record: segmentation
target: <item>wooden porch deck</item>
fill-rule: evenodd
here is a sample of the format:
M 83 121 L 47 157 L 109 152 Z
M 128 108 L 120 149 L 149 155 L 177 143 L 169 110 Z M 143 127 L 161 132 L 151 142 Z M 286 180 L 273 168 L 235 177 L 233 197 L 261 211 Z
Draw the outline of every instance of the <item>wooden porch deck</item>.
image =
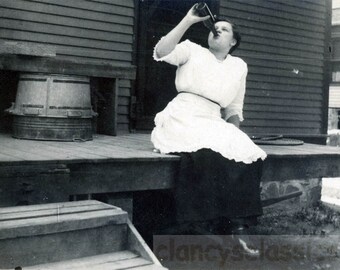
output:
M 23 140 L 13 138 L 8 134 L 0 134 L 0 204 L 11 204 L 23 194 L 27 197 L 31 196 L 34 203 L 41 202 L 37 198 L 42 196 L 46 197 L 46 202 L 63 201 L 69 200 L 69 196 L 80 194 L 115 193 L 163 189 L 169 189 L 173 187 L 179 156 L 154 153 L 149 134 L 131 134 L 116 136 L 95 135 L 93 141 L 81 142 L 62 142 Z M 340 177 L 340 148 L 334 147 L 310 144 L 295 146 L 282 146 L 266 145 L 260 146 L 269 154 L 264 163 L 263 181 L 271 181 L 325 177 Z M 38 192 L 38 189 L 46 189 L 42 192 Z
M 7 163 L 16 163 L 20 164 L 60 162 L 72 163 L 83 162 L 91 162 L 120 161 L 141 161 L 150 160 L 154 161 L 163 160 L 178 160 L 177 156 L 165 155 L 153 152 L 153 148 L 150 139 L 150 135 L 146 134 L 130 134 L 117 136 L 95 135 L 92 141 L 76 142 L 43 141 L 15 139 L 8 134 L 0 134 L 0 165 L 4 165 Z

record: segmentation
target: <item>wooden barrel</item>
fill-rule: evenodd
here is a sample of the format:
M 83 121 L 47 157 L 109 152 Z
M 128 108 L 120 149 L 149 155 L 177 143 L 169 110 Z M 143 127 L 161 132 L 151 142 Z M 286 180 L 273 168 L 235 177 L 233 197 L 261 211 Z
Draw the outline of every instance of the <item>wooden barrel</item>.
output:
M 91 104 L 90 83 L 88 77 L 42 74 L 25 73 L 20 75 L 15 103 L 11 107 L 8 112 L 14 115 L 13 124 L 13 136 L 17 138 L 43 140 L 59 140 L 63 141 L 92 140 L 92 118 L 94 115 Z

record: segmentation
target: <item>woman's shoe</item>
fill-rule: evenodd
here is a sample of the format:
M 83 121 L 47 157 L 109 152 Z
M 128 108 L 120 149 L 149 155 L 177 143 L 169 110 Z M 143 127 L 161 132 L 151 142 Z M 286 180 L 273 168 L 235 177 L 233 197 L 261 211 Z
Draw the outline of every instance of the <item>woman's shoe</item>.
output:
M 248 227 L 241 225 L 238 226 L 232 229 L 232 237 L 235 242 L 242 248 L 242 253 L 249 256 L 254 257 L 258 257 L 260 254 L 260 250 L 256 246 L 252 240 L 250 238 L 248 232 Z

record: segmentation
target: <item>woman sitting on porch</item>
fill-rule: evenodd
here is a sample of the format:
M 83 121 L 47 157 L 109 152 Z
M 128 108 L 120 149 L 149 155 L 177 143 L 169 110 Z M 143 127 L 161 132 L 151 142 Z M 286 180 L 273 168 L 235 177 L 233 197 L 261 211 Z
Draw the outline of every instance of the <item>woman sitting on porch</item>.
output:
M 256 224 L 257 217 L 263 213 L 260 198 L 260 184 L 262 161 L 267 156 L 248 136 L 239 129 L 239 124 L 243 119 L 242 113 L 247 71 L 247 64 L 241 59 L 229 54 L 237 48 L 240 42 L 240 37 L 235 25 L 226 20 L 217 20 L 215 26 L 217 37 L 210 32 L 208 38 L 209 48 L 205 48 L 188 40 L 179 43 L 186 30 L 195 23 L 200 22 L 209 17 L 198 17 L 193 6 L 178 25 L 159 41 L 154 50 L 154 60 L 159 61 L 164 61 L 177 67 L 175 82 L 178 94 L 167 106 L 164 110 L 156 115 L 155 122 L 155 127 L 152 133 L 152 141 L 156 149 L 163 153 L 177 153 L 181 155 L 181 163 L 179 176 L 175 185 L 176 218 L 178 224 L 196 221 L 218 220 L 224 222 L 226 227 L 231 222 L 232 233 L 250 254 L 258 255 L 258 249 L 248 249 L 246 233 L 249 226 Z

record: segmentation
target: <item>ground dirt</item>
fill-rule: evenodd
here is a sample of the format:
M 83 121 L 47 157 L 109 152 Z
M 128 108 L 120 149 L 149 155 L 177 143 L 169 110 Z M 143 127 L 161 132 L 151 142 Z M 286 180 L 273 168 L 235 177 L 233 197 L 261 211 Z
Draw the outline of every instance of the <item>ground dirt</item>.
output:
M 221 237 L 209 236 L 202 236 L 198 238 L 182 236 L 174 239 L 169 246 L 173 249 L 172 253 L 162 253 L 164 258 L 160 257 L 162 264 L 172 270 L 178 269 L 203 270 L 207 269 L 212 270 L 218 269 L 267 270 L 293 270 L 298 269 L 319 270 L 323 269 L 336 270 L 340 269 L 340 210 L 320 203 L 314 206 L 302 207 L 293 201 L 287 204 L 278 204 L 264 208 L 264 214 L 259 220 L 259 225 L 251 229 L 251 236 L 254 242 L 260 247 L 261 253 L 261 257 L 253 258 L 239 254 L 230 236 Z M 199 243 L 200 253 L 195 253 L 194 247 L 194 243 Z
M 297 207 L 286 205 L 282 207 L 278 205 L 264 209 L 264 215 L 259 220 L 259 225 L 256 229 L 256 234 L 271 235 L 304 235 L 323 236 L 331 234 L 340 234 L 340 208 L 323 204 L 322 202 L 306 207 Z
M 340 270 L 340 208 L 321 203 L 314 204 L 306 207 L 302 207 L 298 204 L 278 204 L 264 209 L 264 214 L 259 220 L 259 225 L 253 231 L 253 235 L 262 236 L 270 242 L 271 239 L 281 247 L 285 245 L 296 247 L 296 252 L 299 253 L 299 247 L 302 256 L 297 256 L 290 261 L 270 260 L 267 264 L 263 264 L 257 269 L 329 269 Z M 308 249 L 309 254 L 306 254 Z

